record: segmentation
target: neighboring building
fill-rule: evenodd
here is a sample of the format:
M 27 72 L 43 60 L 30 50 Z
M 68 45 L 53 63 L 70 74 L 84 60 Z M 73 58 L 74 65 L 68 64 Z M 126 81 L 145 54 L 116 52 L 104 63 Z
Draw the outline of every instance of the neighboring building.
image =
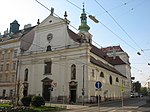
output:
M 147 89 L 149 96 L 150 94 L 150 77 L 149 77 L 146 82 L 145 86 Z
M 122 94 L 121 93 L 121 89 L 125 92 L 124 97 L 130 97 L 131 86 L 131 82 L 130 66 L 127 53 L 123 51 L 118 53 L 115 59 L 111 58 L 107 52 L 103 52 L 103 50 L 98 48 L 92 44 L 92 35 L 88 32 L 90 28 L 87 24 L 87 19 L 84 7 L 81 16 L 81 23 L 78 34 L 69 29 L 69 22 L 66 17 L 67 17 L 66 12 L 64 19 L 53 16 L 53 12 L 43 21 L 37 26 L 31 30 L 31 35 L 27 35 L 22 38 L 24 41 L 21 42 L 21 46 L 22 52 L 19 58 L 19 70 L 18 74 L 20 82 L 20 86 L 19 91 L 21 97 L 29 95 L 40 95 L 44 97 L 46 101 L 53 100 L 51 101 L 56 101 L 64 99 L 66 103 L 69 100 L 75 102 L 81 102 L 84 96 L 84 101 L 89 101 L 92 99 L 96 99 L 97 94 L 100 94 L 102 100 L 111 99 L 120 99 Z M 95 85 L 96 81 L 102 81 L 102 88 L 100 92 L 96 91 Z M 31 42 L 26 44 L 25 41 Z M 120 53 L 125 55 L 118 54 Z M 117 62 L 114 60 L 118 60 Z
M 16 80 L 17 70 L 17 63 L 18 61 L 17 56 L 19 55 L 20 51 L 20 40 L 22 37 L 22 36 L 27 34 L 29 30 L 32 30 L 29 28 L 23 30 L 19 30 L 19 26 L 20 26 L 16 20 L 10 24 L 10 29 L 9 33 L 7 29 L 7 31 L 5 31 L 4 35 L 1 35 L 0 40 L 0 97 L 3 98 L 7 97 L 8 99 L 12 99 L 15 93 L 16 87 L 15 85 L 17 84 Z

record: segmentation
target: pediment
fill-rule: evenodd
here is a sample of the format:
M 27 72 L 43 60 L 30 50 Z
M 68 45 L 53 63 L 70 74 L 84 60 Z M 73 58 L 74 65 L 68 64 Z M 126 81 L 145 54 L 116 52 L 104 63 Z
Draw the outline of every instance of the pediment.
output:
M 45 82 L 50 82 L 50 84 L 53 80 L 47 77 L 46 77 L 42 80 L 40 81 Z
M 70 83 L 69 81 L 69 86 L 77 86 L 78 83 L 75 81 L 71 81 Z
M 57 23 L 57 24 L 65 21 L 61 18 L 57 17 L 56 17 L 52 15 L 49 15 L 45 20 L 40 23 L 38 27 L 44 27 L 42 26 L 52 25 Z

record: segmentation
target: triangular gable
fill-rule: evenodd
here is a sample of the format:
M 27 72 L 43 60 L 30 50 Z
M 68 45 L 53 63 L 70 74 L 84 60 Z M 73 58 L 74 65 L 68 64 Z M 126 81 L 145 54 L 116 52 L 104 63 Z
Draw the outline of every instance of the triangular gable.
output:
M 48 17 L 39 24 L 39 28 L 40 27 L 48 25 L 58 23 L 63 22 L 65 21 L 61 18 L 50 15 Z
M 52 82 L 53 80 L 47 77 L 46 77 L 42 80 L 40 81 L 44 82 Z

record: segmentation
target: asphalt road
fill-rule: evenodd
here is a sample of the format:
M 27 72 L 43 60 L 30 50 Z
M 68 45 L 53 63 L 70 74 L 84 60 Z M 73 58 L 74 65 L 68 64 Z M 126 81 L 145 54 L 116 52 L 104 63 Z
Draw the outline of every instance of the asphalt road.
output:
M 86 106 L 80 107 L 82 106 L 78 107 L 74 108 L 76 109 L 72 109 L 64 111 L 62 112 L 150 112 L 150 99 L 147 103 L 147 100 L 150 98 L 146 97 L 141 97 L 143 98 L 134 98 L 124 99 L 123 102 L 119 100 L 117 101 L 112 101 L 104 102 L 100 103 L 100 107 L 97 106 L 97 104 L 86 104 Z

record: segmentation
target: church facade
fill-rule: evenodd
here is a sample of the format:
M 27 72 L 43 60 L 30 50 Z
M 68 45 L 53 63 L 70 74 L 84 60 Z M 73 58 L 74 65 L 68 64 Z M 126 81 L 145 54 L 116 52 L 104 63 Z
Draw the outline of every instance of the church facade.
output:
M 66 12 L 64 19 L 54 16 L 52 12 L 45 20 L 40 23 L 35 27 L 27 34 L 22 37 L 20 46 L 21 50 L 21 54 L 18 58 L 18 75 L 17 79 L 19 82 L 18 90 L 20 94 L 19 95 L 20 98 L 24 96 L 33 95 L 39 95 L 43 96 L 46 101 L 50 101 L 54 102 L 58 101 L 67 102 L 71 101 L 75 103 L 78 102 L 88 102 L 92 100 L 96 102 L 96 96 L 100 95 L 101 100 L 107 100 L 120 99 L 124 94 L 124 97 L 130 97 L 131 85 L 131 81 L 130 64 L 126 62 L 123 58 L 120 57 L 123 56 L 119 54 L 112 57 L 108 53 L 108 49 L 101 49 L 92 44 L 92 36 L 89 32 L 90 27 L 87 24 L 87 19 L 84 7 L 81 16 L 81 23 L 78 34 L 69 29 L 69 22 L 66 17 L 67 17 Z M 102 82 L 102 86 L 100 90 L 96 89 L 95 84 L 98 81 Z M 116 50 L 116 54 L 119 53 L 124 53 L 128 61 L 128 55 L 123 50 L 119 51 Z M 119 46 L 120 50 L 122 48 Z

